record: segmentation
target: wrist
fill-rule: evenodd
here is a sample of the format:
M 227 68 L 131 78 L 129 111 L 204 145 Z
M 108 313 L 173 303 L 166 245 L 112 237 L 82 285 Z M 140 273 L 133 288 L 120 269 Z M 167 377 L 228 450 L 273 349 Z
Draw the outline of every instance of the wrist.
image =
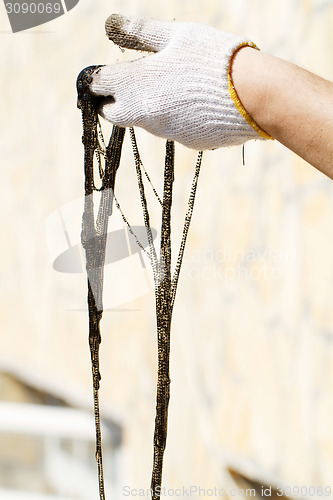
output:
M 256 46 L 250 46 L 246 45 L 239 48 L 235 53 L 231 61 L 229 72 L 229 90 L 232 98 L 238 110 L 247 121 L 263 139 L 272 139 L 268 132 L 266 125 L 265 101 L 267 101 L 267 85 L 263 75 L 265 74 L 262 67 L 264 55 L 260 52 Z

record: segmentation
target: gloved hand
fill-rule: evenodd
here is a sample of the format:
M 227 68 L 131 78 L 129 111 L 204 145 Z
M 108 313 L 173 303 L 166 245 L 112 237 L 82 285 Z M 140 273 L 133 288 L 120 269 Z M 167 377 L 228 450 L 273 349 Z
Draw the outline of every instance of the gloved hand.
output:
M 100 67 L 94 72 L 90 89 L 93 94 L 107 97 L 101 105 L 99 112 L 104 118 L 118 126 L 139 126 L 158 136 L 177 141 L 195 150 L 204 150 L 239 144 L 254 138 L 271 138 L 259 128 L 247 113 L 240 102 L 230 77 L 230 66 L 233 55 L 242 46 L 256 47 L 252 42 L 207 26 L 193 23 L 166 22 L 127 18 L 115 13 L 106 20 L 106 32 L 109 38 L 120 47 L 152 52 L 153 54 L 135 61 Z

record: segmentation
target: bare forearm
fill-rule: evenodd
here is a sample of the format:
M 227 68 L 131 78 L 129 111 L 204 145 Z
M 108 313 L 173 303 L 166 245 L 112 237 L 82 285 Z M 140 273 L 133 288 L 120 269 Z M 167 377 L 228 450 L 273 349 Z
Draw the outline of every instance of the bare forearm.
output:
M 234 58 L 232 68 L 232 79 L 239 97 L 245 109 L 262 129 L 323 173 L 333 179 L 333 84 L 297 66 L 275 57 L 263 53 L 251 48 L 245 47 L 238 51 Z

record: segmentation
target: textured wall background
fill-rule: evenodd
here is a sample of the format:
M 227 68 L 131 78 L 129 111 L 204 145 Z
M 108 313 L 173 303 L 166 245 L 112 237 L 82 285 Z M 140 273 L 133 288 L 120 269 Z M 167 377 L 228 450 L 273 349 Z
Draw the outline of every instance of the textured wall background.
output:
M 171 488 L 195 483 L 207 488 L 226 484 L 225 469 L 229 464 L 254 478 L 272 484 L 331 485 L 333 466 L 333 306 L 333 240 L 331 233 L 333 214 L 333 190 L 331 181 L 277 143 L 258 141 L 245 145 L 246 166 L 242 166 L 242 150 L 238 147 L 205 153 L 191 231 L 176 301 L 173 324 L 170 419 L 165 464 L 165 484 Z M 54 272 L 46 243 L 45 226 L 49 214 L 83 195 L 83 172 L 80 113 L 76 108 L 75 80 L 80 70 L 89 65 L 113 62 L 134 57 L 112 46 L 104 34 L 104 19 L 114 11 L 130 15 L 202 22 L 249 37 L 264 51 L 294 62 L 332 81 L 333 77 L 333 2 L 329 0 L 254 0 L 139 2 L 132 0 L 98 1 L 82 0 L 70 13 L 34 30 L 11 35 L 4 7 L 0 5 L 1 75 L 1 265 L 0 312 L 1 360 L 74 393 L 78 391 L 90 397 L 91 383 L 86 314 L 71 307 L 84 293 L 84 278 Z M 155 399 L 156 354 L 153 292 L 105 312 L 103 323 L 101 406 L 111 405 L 121 417 L 125 432 L 126 455 L 123 474 L 125 483 L 137 488 L 149 487 Z M 176 241 L 180 233 L 196 154 L 177 145 L 174 220 Z M 117 179 L 118 198 L 130 221 L 141 221 L 128 138 L 122 168 Z M 161 193 L 164 142 L 138 130 L 138 142 L 142 158 L 156 186 Z M 159 227 L 157 204 L 152 210 L 154 227 Z M 127 294 L 124 282 L 118 282 L 119 292 Z

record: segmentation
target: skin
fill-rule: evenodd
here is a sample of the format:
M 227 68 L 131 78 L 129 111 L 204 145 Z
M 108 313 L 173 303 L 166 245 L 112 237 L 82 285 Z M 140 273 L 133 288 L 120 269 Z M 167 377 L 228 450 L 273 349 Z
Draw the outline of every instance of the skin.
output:
M 250 115 L 261 128 L 281 143 L 327 176 L 333 179 L 333 84 L 326 80 L 293 64 L 249 47 L 244 47 L 235 54 L 232 64 L 231 74 L 235 88 L 244 107 Z

